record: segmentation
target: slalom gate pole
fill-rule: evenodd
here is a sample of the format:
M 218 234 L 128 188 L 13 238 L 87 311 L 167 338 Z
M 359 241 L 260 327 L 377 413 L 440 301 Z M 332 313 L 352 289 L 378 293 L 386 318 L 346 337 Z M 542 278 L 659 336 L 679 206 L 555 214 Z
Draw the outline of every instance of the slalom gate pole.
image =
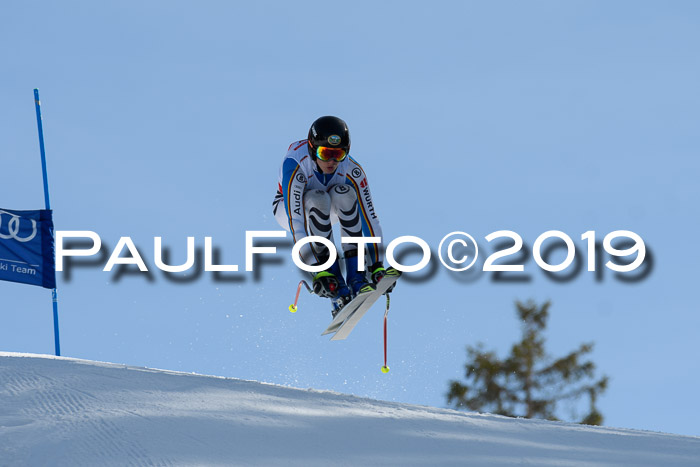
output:
M 38 89 L 34 89 L 34 96 L 38 130 L 42 168 L 44 190 L 45 204 L 47 210 L 51 209 L 50 204 L 48 180 L 43 131 L 42 118 L 41 113 L 39 93 Z M 55 355 L 60 357 L 60 342 L 59 333 L 58 310 L 58 306 L 57 289 L 53 287 L 52 292 L 53 315 L 54 327 L 55 349 Z

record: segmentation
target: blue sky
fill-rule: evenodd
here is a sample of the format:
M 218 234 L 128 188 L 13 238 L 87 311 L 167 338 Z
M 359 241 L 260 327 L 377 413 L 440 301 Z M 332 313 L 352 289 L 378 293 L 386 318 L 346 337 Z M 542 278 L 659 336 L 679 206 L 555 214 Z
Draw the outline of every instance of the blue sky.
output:
M 484 2 L 405 3 L 155 2 L 8 2 L 0 7 L 3 72 L 0 153 L 6 173 L 0 191 L 0 208 L 27 209 L 44 207 L 32 91 L 37 86 L 41 93 L 52 200 L 57 230 L 94 230 L 110 248 L 123 236 L 131 236 L 149 265 L 153 265 L 153 237 L 161 235 L 175 262 L 184 262 L 186 236 L 212 237 L 224 263 L 244 264 L 245 230 L 279 230 L 270 212 L 280 164 L 290 142 L 304 138 L 312 121 L 320 115 L 335 114 L 347 121 L 353 138 L 352 154 L 366 169 L 386 239 L 415 234 L 436 247 L 442 237 L 455 230 L 470 232 L 489 253 L 485 235 L 501 229 L 516 231 L 529 246 L 545 230 L 564 230 L 584 252 L 581 234 L 593 229 L 600 237 L 619 228 L 639 233 L 653 254 L 653 269 L 645 280 L 627 284 L 605 270 L 601 282 L 584 270 L 566 284 L 550 280 L 530 259 L 525 265 L 529 283 L 496 283 L 492 274 L 458 275 L 439 267 L 429 280 L 403 280 L 392 296 L 388 375 L 382 375 L 381 305 L 367 315 L 347 341 L 333 344 L 320 335 L 331 317 L 325 301 L 302 295 L 298 314 L 286 311 L 301 275 L 283 249 L 279 263 L 264 265 L 259 278 L 244 272 L 217 282 L 209 272 L 187 283 L 174 283 L 161 273 L 116 275 L 101 270 L 104 263 L 73 268 L 71 277 L 58 273 L 63 355 L 68 356 L 249 379 L 443 407 L 448 380 L 461 377 L 466 345 L 480 342 L 504 355 L 519 336 L 514 301 L 552 301 L 547 348 L 556 357 L 592 340 L 598 372 L 611 376 L 610 388 L 598 403 L 608 425 L 698 435 L 698 307 L 695 295 L 699 254 L 692 241 L 698 226 L 698 161 L 700 8 L 692 2 Z M 2 350 L 53 353 L 50 291 L 2 282 Z

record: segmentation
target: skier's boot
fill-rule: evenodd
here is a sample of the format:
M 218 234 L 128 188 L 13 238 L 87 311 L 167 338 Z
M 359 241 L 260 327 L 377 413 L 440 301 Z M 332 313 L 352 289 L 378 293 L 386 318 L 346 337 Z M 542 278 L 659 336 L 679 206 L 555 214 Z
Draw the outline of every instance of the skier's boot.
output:
M 352 300 L 352 292 L 348 287 L 340 271 L 339 261 L 337 259 L 328 270 L 317 273 L 313 279 L 313 289 L 315 294 L 331 299 L 333 307 L 332 312 L 333 318 L 348 303 Z
M 369 291 L 374 289 L 373 285 L 367 279 L 365 271 L 358 271 L 358 260 L 357 251 L 346 253 L 345 260 L 347 284 L 354 298 L 357 295 L 362 291 Z
M 393 268 L 385 269 L 381 262 L 377 262 L 370 266 L 369 271 L 372 283 L 376 287 L 385 275 L 400 276 L 400 272 Z M 390 287 L 384 294 L 388 294 L 392 292 L 396 284 L 397 283 L 393 283 Z

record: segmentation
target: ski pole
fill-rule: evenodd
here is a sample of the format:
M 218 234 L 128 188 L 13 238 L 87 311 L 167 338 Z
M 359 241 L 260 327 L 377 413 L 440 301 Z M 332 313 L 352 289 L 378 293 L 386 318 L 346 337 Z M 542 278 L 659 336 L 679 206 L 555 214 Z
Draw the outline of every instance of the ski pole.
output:
M 289 311 L 293 313 L 294 313 L 298 310 L 297 305 L 298 299 L 300 294 L 301 286 L 304 285 L 309 293 L 313 294 L 314 293 L 310 287 L 305 280 L 303 280 L 299 282 L 296 293 L 296 296 L 293 304 L 289 306 Z
M 390 369 L 387 365 L 387 329 L 388 315 L 390 304 L 390 295 L 386 293 L 386 309 L 384 317 L 384 364 L 380 370 L 384 373 L 388 373 Z

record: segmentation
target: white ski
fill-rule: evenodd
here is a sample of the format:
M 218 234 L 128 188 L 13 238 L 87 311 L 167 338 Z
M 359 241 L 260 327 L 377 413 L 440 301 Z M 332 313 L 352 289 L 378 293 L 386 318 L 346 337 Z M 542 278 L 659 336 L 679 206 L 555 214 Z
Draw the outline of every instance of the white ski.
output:
M 330 340 L 341 340 L 346 339 L 363 316 L 372 306 L 396 281 L 401 274 L 399 271 L 389 267 L 386 274 L 376 286 L 376 290 L 370 293 L 363 301 L 344 321 L 337 329 L 335 334 Z
M 339 313 L 334 317 L 328 328 L 321 335 L 325 335 L 336 331 L 349 316 L 373 293 L 372 292 L 360 293 L 356 297 L 343 307 Z

